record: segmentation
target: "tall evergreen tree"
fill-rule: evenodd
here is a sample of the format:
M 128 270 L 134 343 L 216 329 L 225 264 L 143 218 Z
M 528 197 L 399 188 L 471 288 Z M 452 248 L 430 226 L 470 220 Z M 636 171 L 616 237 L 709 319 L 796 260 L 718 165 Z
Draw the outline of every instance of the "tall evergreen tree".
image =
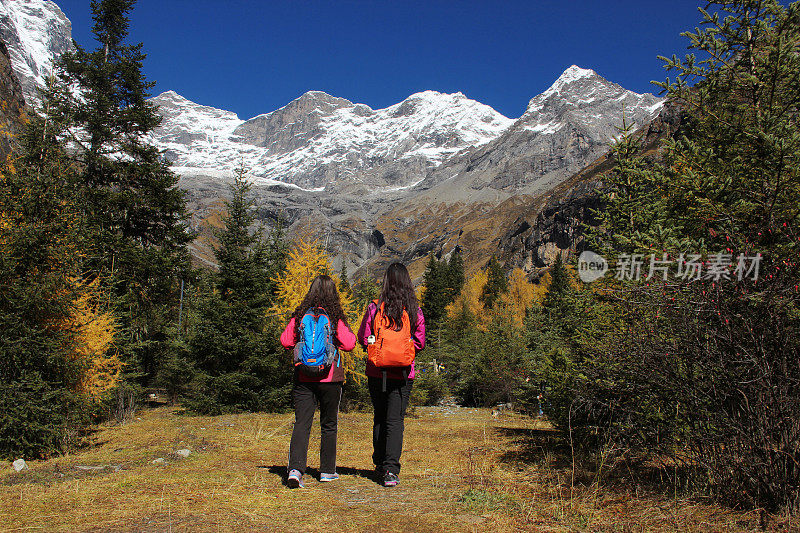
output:
M 491 309 L 501 294 L 505 293 L 508 289 L 508 280 L 502 267 L 496 257 L 492 255 L 487 267 L 488 280 L 481 296 L 481 300 L 486 308 Z
M 245 169 L 238 168 L 230 188 L 231 199 L 226 202 L 226 213 L 222 219 L 224 230 L 218 232 L 219 246 L 215 253 L 219 268 L 217 279 L 217 288 L 223 301 L 246 303 L 248 307 L 257 308 L 265 306 L 269 279 L 268 250 L 261 228 L 252 233 L 251 226 L 255 223 L 254 200 L 251 195 L 251 184 L 245 179 Z
M 444 317 L 447 297 L 444 278 L 446 274 L 442 265 L 433 254 L 431 254 L 423 277 L 423 285 L 425 289 L 422 300 L 422 307 L 423 313 L 429 326 L 436 324 Z
M 363 276 L 355 282 L 352 290 L 353 298 L 354 311 L 360 315 L 363 314 L 370 302 L 377 299 L 380 293 L 380 288 L 376 280 L 369 276 Z
M 73 434 L 87 423 L 87 398 L 78 390 L 85 371 L 83 361 L 73 356 L 79 333 L 70 323 L 79 288 L 71 281 L 80 275 L 80 258 L 85 250 L 76 203 L 76 177 L 67 155 L 57 141 L 57 124 L 46 128 L 44 120 L 33 116 L 20 143 L 21 155 L 12 163 L 11 158 L 0 167 L 0 339 L 0 456 L 10 458 L 32 458 L 60 451 L 68 444 L 68 435 Z
M 449 260 L 439 260 L 431 253 L 423 278 L 423 285 L 425 289 L 422 304 L 423 312 L 427 322 L 433 325 L 439 325 L 446 315 L 446 307 L 455 300 L 464 284 L 465 279 L 463 258 L 461 256 L 460 249 L 456 247 Z
M 268 315 L 272 300 L 270 279 L 273 272 L 271 244 L 266 241 L 261 230 L 250 231 L 255 219 L 254 201 L 250 195 L 251 185 L 245 180 L 245 170 L 240 168 L 236 172 L 231 188 L 231 199 L 226 202 L 226 213 L 223 218 L 224 228 L 218 235 L 220 245 L 215 254 L 220 268 L 213 278 L 213 287 L 199 305 L 199 319 L 189 345 L 189 353 L 198 370 L 198 380 L 188 405 L 204 414 L 246 410 L 253 411 L 278 407 L 285 403 L 287 385 L 291 379 L 277 343 L 278 334 L 271 325 Z
M 550 283 L 543 302 L 544 307 L 548 308 L 557 306 L 562 301 L 562 297 L 569 288 L 569 274 L 563 262 L 561 253 L 559 253 L 553 265 L 550 270 Z
M 448 304 L 452 302 L 458 295 L 460 293 L 465 282 L 465 273 L 464 262 L 460 247 L 457 246 L 453 251 L 448 262 L 447 288 L 449 289 Z
M 422 296 L 422 311 L 428 323 L 433 324 L 441 318 L 444 312 L 444 295 L 442 294 L 441 267 L 432 253 L 428 259 L 428 264 L 425 268 L 425 272 L 422 277 L 422 285 L 426 288 Z
M 339 277 L 339 291 L 352 296 L 352 291 L 348 277 L 346 261 L 343 261 Z
M 117 313 L 122 323 L 118 345 L 130 371 L 140 374 L 144 383 L 159 366 L 154 354 L 161 352 L 177 315 L 178 279 L 186 276 L 189 266 L 186 246 L 190 239 L 187 229 L 184 195 L 176 186 L 178 180 L 156 148 L 147 142 L 146 137 L 162 120 L 147 98 L 151 84 L 142 73 L 142 44 L 128 45 L 129 15 L 135 0 L 92 0 L 91 7 L 94 23 L 92 31 L 98 44 L 95 50 L 87 51 L 77 45 L 75 52 L 64 55 L 61 61 L 61 95 L 45 110 L 50 120 L 66 125 L 67 139 L 75 148 L 82 194 L 83 220 L 92 245 L 86 260 L 88 269 L 101 272 L 104 279 L 109 279 L 117 296 Z
M 279 273 L 283 272 L 286 268 L 288 258 L 289 250 L 288 244 L 285 239 L 284 225 L 285 221 L 282 217 L 278 217 L 274 223 L 267 239 L 268 261 L 270 269 L 269 274 L 268 288 L 267 292 L 272 299 L 276 296 L 278 289 L 276 279 Z

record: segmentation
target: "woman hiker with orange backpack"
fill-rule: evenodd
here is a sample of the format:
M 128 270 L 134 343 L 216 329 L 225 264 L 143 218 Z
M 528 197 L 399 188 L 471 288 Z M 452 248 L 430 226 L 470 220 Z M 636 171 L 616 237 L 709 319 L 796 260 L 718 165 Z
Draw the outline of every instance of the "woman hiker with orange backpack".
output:
M 393 263 L 388 268 L 383 278 L 382 291 L 378 299 L 369 304 L 361 323 L 358 334 L 359 343 L 366 348 L 368 356 L 366 371 L 368 386 L 374 410 L 373 441 L 373 461 L 376 471 L 384 486 L 389 487 L 398 485 L 404 428 L 404 418 L 415 376 L 414 360 L 416 352 L 425 347 L 425 324 L 422 311 L 419 307 L 409 273 L 402 263 Z
M 327 482 L 339 479 L 336 470 L 336 456 L 338 412 L 344 378 L 344 371 L 339 350 L 350 351 L 355 347 L 356 337 L 351 330 L 344 315 L 335 283 L 328 275 L 320 275 L 313 280 L 306 296 L 294 312 L 279 341 L 287 349 L 294 349 L 295 378 L 292 394 L 295 411 L 295 421 L 290 444 L 287 485 L 291 488 L 303 487 L 303 476 L 306 470 L 309 437 L 317 401 L 320 407 L 321 442 L 320 449 L 320 482 Z

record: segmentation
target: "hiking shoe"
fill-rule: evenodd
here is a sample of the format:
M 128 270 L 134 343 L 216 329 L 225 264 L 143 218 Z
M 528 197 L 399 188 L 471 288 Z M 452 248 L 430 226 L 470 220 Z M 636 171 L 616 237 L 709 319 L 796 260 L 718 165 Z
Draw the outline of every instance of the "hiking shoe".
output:
M 321 473 L 320 476 L 320 482 L 331 482 L 339 479 L 339 477 L 338 473 Z
M 399 481 L 399 477 L 395 474 L 391 472 L 386 472 L 383 479 L 383 485 L 386 487 L 392 487 L 397 485 Z
M 292 469 L 289 473 L 287 480 L 287 485 L 291 488 L 303 488 L 304 486 L 302 479 L 302 473 L 295 469 Z

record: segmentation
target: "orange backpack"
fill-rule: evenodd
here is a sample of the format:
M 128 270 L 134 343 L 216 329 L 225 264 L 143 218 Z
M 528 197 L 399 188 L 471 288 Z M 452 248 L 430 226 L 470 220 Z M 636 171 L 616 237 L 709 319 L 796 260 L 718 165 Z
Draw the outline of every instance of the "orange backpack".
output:
M 373 330 L 376 342 L 367 346 L 368 360 L 377 367 L 407 367 L 413 363 L 416 351 L 411 336 L 411 328 L 409 315 L 404 308 L 402 316 L 402 324 L 400 330 L 396 331 L 391 328 L 389 319 L 383 314 L 384 304 L 380 304 L 373 322 Z M 379 300 L 374 300 L 377 306 Z

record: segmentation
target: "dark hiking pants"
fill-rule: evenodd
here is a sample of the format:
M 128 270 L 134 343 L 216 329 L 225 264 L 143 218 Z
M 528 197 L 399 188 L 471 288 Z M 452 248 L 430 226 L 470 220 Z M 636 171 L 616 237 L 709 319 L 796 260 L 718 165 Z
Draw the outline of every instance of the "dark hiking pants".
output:
M 374 410 L 373 443 L 373 461 L 374 465 L 384 471 L 399 474 L 403 440 L 404 424 L 404 418 L 414 380 L 406 380 L 386 379 L 386 392 L 383 392 L 383 379 L 370 377 L 367 382 Z
M 295 411 L 295 422 L 291 438 L 288 470 L 296 469 L 304 474 L 306 469 L 310 433 L 317 402 L 320 407 L 320 424 L 321 428 L 320 461 L 319 472 L 324 473 L 334 473 L 336 466 L 336 456 L 338 413 L 342 390 L 342 382 L 326 383 L 312 383 L 296 382 L 292 394 Z

